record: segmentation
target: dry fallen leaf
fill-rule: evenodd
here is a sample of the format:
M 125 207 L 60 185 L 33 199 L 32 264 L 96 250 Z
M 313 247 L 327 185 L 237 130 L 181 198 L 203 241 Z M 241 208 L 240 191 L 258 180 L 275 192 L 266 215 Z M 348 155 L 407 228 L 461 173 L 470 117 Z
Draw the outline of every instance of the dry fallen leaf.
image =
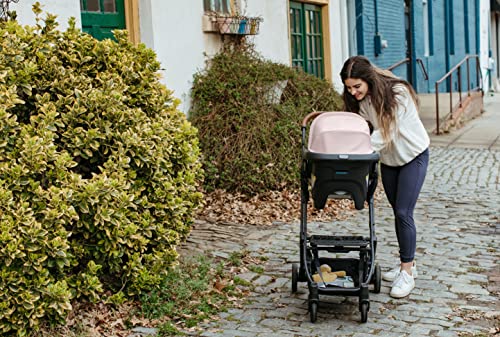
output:
M 299 221 L 300 217 L 300 191 L 282 190 L 284 191 L 272 191 L 249 197 L 240 193 L 233 193 L 220 190 L 205 194 L 205 206 L 198 211 L 197 218 L 211 222 L 226 222 L 267 225 L 279 222 L 292 222 Z M 328 201 L 324 209 L 320 210 L 313 209 L 312 202 L 309 203 L 308 210 L 308 219 L 311 221 L 322 222 L 329 222 L 335 219 L 344 219 L 350 215 L 354 209 L 352 201 L 345 199 L 333 199 Z M 374 197 L 378 199 L 382 193 L 378 189 Z
M 214 288 L 218 290 L 219 292 L 223 290 L 223 289 L 228 285 L 223 282 L 219 280 L 217 280 L 214 285 Z

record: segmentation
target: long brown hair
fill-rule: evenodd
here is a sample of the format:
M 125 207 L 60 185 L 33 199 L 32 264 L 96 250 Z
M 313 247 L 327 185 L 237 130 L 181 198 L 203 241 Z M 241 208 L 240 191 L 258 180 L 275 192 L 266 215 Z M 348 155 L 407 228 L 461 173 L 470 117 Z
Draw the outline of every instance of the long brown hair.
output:
M 345 86 L 345 81 L 350 78 L 364 80 L 368 85 L 368 93 L 371 97 L 371 102 L 377 114 L 379 124 L 384 140 L 389 141 L 390 137 L 390 131 L 395 121 L 395 112 L 397 108 L 398 102 L 396 97 L 399 93 L 393 88 L 397 84 L 402 84 L 407 88 L 411 95 L 416 106 L 418 106 L 418 99 L 415 91 L 411 85 L 406 81 L 398 78 L 390 71 L 381 69 L 375 66 L 364 56 L 354 56 L 346 60 L 340 74 L 344 87 L 343 96 L 344 110 L 359 113 L 359 102 L 350 94 Z

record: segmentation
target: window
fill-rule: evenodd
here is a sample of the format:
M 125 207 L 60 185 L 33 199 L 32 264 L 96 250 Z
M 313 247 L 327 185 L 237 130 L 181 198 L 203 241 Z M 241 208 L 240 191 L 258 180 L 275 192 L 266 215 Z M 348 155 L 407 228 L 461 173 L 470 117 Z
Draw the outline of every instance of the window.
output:
M 292 66 L 301 68 L 306 72 L 324 79 L 323 41 L 321 10 L 319 6 L 291 1 L 290 4 L 290 23 L 292 59 Z
M 229 13 L 231 13 L 231 1 L 229 0 L 204 0 L 204 10 L 208 12 Z
M 85 11 L 90 12 L 116 13 L 116 1 L 114 0 L 80 0 L 80 8 Z

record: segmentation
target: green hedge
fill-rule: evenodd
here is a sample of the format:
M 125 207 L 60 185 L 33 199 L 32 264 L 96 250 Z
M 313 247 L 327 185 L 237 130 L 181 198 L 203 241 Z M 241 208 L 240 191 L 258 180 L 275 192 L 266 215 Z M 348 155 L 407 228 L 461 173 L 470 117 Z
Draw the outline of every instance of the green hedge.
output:
M 117 42 L 109 40 L 99 41 L 75 28 L 74 20 L 70 20 L 69 28 L 63 32 L 56 30 L 55 16 L 49 15 L 41 21 L 39 7 L 34 5 L 38 24 L 33 27 L 23 27 L 14 21 L 0 22 L 0 315 L 0 335 L 20 335 L 37 327 L 42 320 L 61 322 L 71 309 L 71 301 L 78 298 L 99 299 L 104 292 L 117 301 L 127 295 L 136 295 L 158 284 L 167 267 L 175 263 L 177 256 L 175 247 L 188 235 L 194 210 L 202 203 L 198 187 L 203 178 L 196 130 L 177 108 L 178 102 L 158 80 L 160 66 L 153 51 L 142 45 L 134 47 L 124 32 L 116 32 Z
M 199 130 L 206 174 L 205 187 L 209 190 L 220 188 L 226 190 L 243 192 L 251 195 L 261 192 L 298 187 L 301 144 L 301 132 L 300 125 L 304 117 L 312 111 L 330 111 L 342 109 L 341 98 L 329 82 L 281 64 L 265 60 L 254 52 L 253 46 L 244 44 L 240 46 L 230 46 L 208 61 L 206 69 L 195 75 L 192 91 L 193 106 L 190 115 L 190 120 Z

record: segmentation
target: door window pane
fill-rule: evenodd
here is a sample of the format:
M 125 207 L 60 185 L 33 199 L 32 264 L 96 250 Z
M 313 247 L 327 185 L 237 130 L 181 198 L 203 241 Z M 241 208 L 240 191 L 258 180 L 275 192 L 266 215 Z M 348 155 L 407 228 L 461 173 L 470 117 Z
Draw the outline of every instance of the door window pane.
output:
M 117 12 L 116 11 L 116 1 L 114 0 L 104 0 L 104 12 L 113 13 Z
M 86 11 L 93 12 L 100 12 L 100 5 L 99 0 L 87 0 L 87 6 Z

